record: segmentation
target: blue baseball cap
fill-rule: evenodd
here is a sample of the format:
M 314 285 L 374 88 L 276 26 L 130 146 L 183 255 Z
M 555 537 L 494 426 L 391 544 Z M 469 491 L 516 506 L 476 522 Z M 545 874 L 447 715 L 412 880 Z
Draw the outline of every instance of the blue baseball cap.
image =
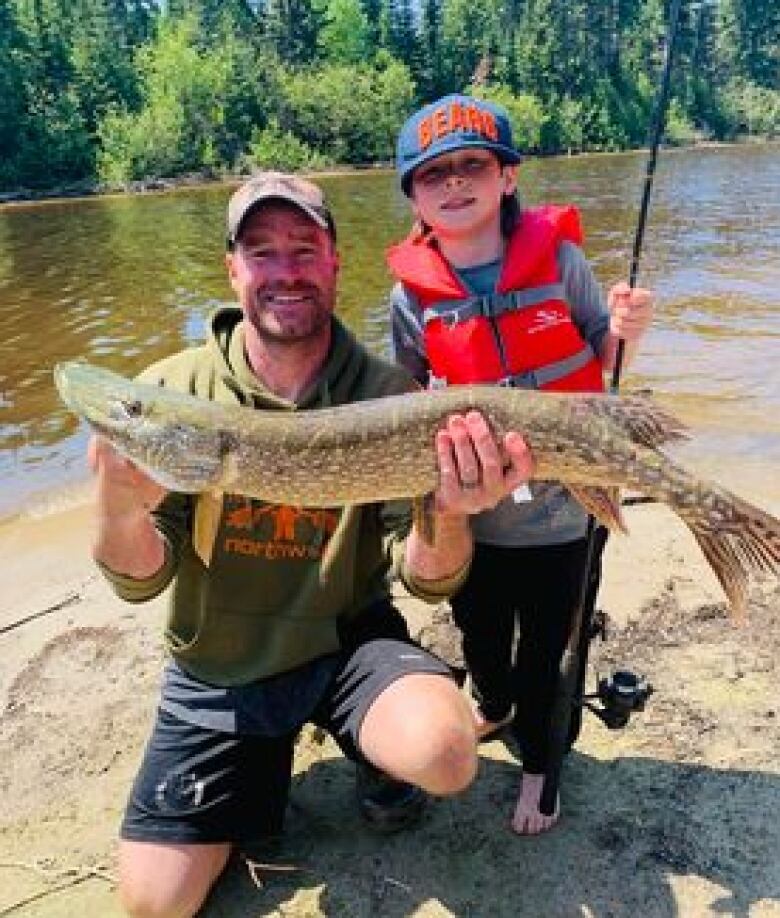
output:
M 450 94 L 426 106 L 407 119 L 399 134 L 396 151 L 396 166 L 404 193 L 409 196 L 413 171 L 422 164 L 442 154 L 470 147 L 489 149 L 503 164 L 518 164 L 522 158 L 514 146 L 508 113 L 501 107 L 488 101 L 458 94 Z

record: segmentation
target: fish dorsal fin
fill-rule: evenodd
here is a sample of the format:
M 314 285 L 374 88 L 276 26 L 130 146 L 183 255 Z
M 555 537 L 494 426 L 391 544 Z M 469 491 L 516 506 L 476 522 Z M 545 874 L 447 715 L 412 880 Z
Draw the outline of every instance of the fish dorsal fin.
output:
M 687 439 L 689 435 L 688 429 L 684 423 L 646 396 L 641 395 L 607 396 L 584 396 L 589 410 L 593 410 L 595 414 L 607 418 L 610 423 L 619 427 L 634 442 L 649 448 L 655 448 L 665 443 Z

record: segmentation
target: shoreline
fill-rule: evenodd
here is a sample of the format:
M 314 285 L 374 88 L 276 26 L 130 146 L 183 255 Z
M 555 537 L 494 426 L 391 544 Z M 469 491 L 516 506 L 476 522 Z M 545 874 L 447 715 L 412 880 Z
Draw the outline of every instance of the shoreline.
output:
M 164 193 L 226 185 L 237 185 L 250 177 L 251 173 L 215 173 L 205 170 L 177 176 L 157 177 L 135 180 L 121 186 L 106 186 L 97 181 L 85 180 L 51 189 L 17 189 L 0 192 L 0 213 L 5 209 L 64 201 L 119 196 Z M 665 154 L 694 149 L 715 149 L 745 146 L 780 144 L 778 138 L 746 137 L 732 141 L 718 140 L 703 140 L 685 144 L 662 145 L 661 149 Z M 351 175 L 371 174 L 394 171 L 394 164 L 390 161 L 367 164 L 341 165 L 314 171 L 303 170 L 301 174 L 314 179 Z M 601 150 L 527 154 L 523 160 L 616 156 L 647 152 L 648 148 L 644 146 L 619 150 Z

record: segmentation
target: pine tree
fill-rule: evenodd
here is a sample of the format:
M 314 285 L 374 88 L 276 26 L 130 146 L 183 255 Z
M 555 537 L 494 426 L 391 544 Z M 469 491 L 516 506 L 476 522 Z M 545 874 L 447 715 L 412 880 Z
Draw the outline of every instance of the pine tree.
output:
M 415 71 L 419 93 L 423 100 L 432 100 L 440 96 L 444 91 L 444 84 L 441 57 L 441 0 L 423 0 L 421 23 L 419 38 L 419 58 Z
M 452 91 L 460 91 L 467 87 L 481 63 L 488 57 L 494 61 L 499 44 L 499 11 L 493 0 L 444 0 L 442 9 L 441 44 L 442 69 L 448 86 Z
M 289 64 L 297 65 L 313 61 L 317 56 L 319 35 L 323 20 L 322 6 L 312 0 L 268 0 L 263 16 L 263 28 L 266 39 L 282 61 Z
M 0 189 L 12 187 L 23 180 L 23 163 L 27 138 L 27 90 L 28 74 L 26 70 L 29 59 L 26 51 L 24 37 L 19 27 L 10 0 L 0 0 Z
M 408 64 L 413 64 L 417 55 L 417 37 L 414 12 L 411 0 L 384 0 L 382 15 L 382 44 L 396 59 Z
M 382 7 L 382 0 L 361 0 L 361 5 L 368 24 L 368 39 L 370 56 L 373 57 L 381 47 L 381 29 Z
M 355 64 L 364 62 L 369 55 L 370 45 L 370 28 L 368 20 L 359 0 L 329 0 L 324 15 L 324 21 L 319 34 L 319 46 L 327 60 L 336 63 Z
M 97 122 L 110 107 L 137 109 L 140 102 L 138 82 L 133 59 L 134 49 L 127 31 L 127 17 L 117 14 L 121 5 L 111 0 L 73 0 L 79 20 L 79 28 L 74 31 L 70 54 L 73 71 L 73 86 L 83 118 L 90 131 L 94 131 Z

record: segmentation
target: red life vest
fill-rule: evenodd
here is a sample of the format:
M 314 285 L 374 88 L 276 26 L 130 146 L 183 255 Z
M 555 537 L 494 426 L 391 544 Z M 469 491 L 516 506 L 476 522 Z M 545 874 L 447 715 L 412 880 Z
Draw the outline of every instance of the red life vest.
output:
M 578 211 L 573 206 L 547 206 L 525 209 L 508 243 L 495 293 L 480 297 L 469 293 L 429 238 L 410 238 L 388 250 L 387 261 L 392 272 L 416 298 L 421 308 L 426 352 L 433 376 L 450 384 L 486 382 L 562 391 L 604 391 L 602 363 L 574 325 L 559 274 L 556 256 L 560 242 L 567 240 L 580 245 L 583 237 Z

